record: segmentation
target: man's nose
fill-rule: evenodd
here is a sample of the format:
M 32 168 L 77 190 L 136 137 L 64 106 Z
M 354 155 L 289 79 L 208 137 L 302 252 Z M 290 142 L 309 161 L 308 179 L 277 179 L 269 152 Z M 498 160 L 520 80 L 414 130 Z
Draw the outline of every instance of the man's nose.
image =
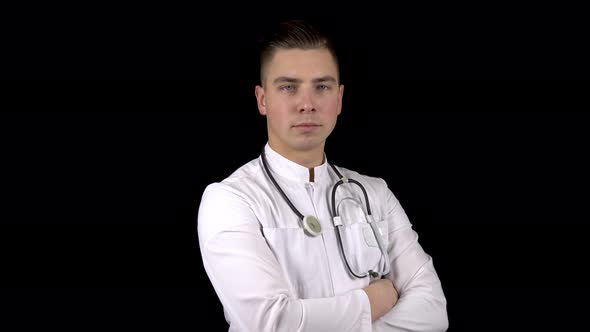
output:
M 299 101 L 299 105 L 298 108 L 300 112 L 306 112 L 315 111 L 315 104 L 312 92 L 308 91 L 304 91 L 301 93 L 301 97 Z

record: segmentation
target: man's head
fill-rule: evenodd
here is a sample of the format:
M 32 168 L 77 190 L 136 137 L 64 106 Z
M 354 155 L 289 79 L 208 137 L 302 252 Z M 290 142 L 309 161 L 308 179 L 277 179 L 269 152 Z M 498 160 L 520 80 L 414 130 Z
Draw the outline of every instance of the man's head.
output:
M 273 149 L 288 157 L 307 155 L 323 155 L 325 141 L 335 127 L 337 116 L 341 113 L 343 88 L 340 83 L 338 64 L 334 48 L 328 38 L 310 25 L 301 21 L 289 21 L 280 25 L 278 30 L 263 45 L 261 52 L 261 86 L 256 86 L 256 96 L 260 113 L 267 116 L 269 143 Z
M 338 68 L 338 60 L 336 51 L 332 42 L 327 36 L 310 24 L 301 20 L 291 20 L 279 24 L 276 30 L 265 39 L 262 42 L 260 50 L 260 75 L 261 85 L 265 87 L 266 69 L 268 64 L 272 59 L 276 51 L 280 50 L 297 49 L 309 50 L 314 49 L 324 49 L 329 50 Z

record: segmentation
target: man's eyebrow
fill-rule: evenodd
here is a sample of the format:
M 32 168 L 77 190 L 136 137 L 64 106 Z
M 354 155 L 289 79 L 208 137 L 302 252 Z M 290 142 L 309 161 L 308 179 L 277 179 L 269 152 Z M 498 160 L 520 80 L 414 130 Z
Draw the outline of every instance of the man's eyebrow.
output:
M 325 76 L 318 78 L 312 80 L 313 83 L 317 83 L 330 82 L 335 83 L 338 81 L 333 77 L 328 75 L 326 76 Z
M 280 76 L 273 80 L 274 85 L 278 84 L 287 83 L 298 83 L 298 84 L 303 82 L 303 80 L 296 78 L 288 77 L 284 76 Z M 319 83 L 328 82 L 337 83 L 337 80 L 332 76 L 328 75 L 313 79 L 312 82 L 315 84 Z
M 302 83 L 302 80 L 300 79 L 282 76 L 280 77 L 278 77 L 272 81 L 274 85 L 284 83 Z

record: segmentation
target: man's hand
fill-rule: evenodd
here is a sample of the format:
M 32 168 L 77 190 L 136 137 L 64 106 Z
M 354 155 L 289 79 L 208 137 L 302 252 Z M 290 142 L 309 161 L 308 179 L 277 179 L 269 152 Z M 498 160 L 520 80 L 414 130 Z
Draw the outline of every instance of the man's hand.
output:
M 372 321 L 377 320 L 391 310 L 398 300 L 398 293 L 394 286 L 392 281 L 388 279 L 379 279 L 372 282 L 370 285 L 363 289 L 366 293 L 369 299 L 371 310 L 371 315 Z

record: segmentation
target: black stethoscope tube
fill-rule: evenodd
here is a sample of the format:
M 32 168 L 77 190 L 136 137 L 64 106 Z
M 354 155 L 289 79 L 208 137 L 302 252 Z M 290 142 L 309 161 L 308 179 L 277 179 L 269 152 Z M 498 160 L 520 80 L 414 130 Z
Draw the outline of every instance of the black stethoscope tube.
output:
M 344 183 L 352 183 L 358 185 L 364 194 L 367 212 L 370 217 L 371 213 L 370 205 L 368 195 L 364 187 L 358 181 L 344 177 L 341 174 L 334 165 L 328 163 L 328 164 L 340 179 L 334 186 L 332 190 L 332 207 L 333 217 L 338 217 L 338 213 L 335 202 L 337 188 Z M 267 174 L 284 199 L 292 210 L 299 218 L 303 222 L 304 217 L 295 207 L 273 177 L 267 164 L 264 147 L 262 150 L 262 160 L 264 168 Z M 338 238 L 338 242 L 341 250 L 344 256 L 344 260 L 349 271 L 357 278 L 363 278 L 369 275 L 375 277 L 379 275 L 378 273 L 371 271 L 364 275 L 360 275 L 354 272 L 350 266 L 342 243 L 341 228 L 342 225 L 337 225 L 338 232 L 336 234 Z

